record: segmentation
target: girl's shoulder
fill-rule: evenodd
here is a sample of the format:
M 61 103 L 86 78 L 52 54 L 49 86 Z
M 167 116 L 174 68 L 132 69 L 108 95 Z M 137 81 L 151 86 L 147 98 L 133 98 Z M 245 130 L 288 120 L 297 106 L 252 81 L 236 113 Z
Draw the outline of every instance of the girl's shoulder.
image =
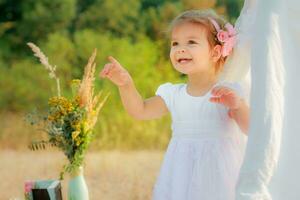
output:
M 164 83 L 158 86 L 156 93 L 156 94 L 161 93 L 172 93 L 182 88 L 185 84 L 183 83 L 174 83 L 176 84 L 168 82 L 166 83 Z
M 161 84 L 156 91 L 156 95 L 161 97 L 165 102 L 169 109 L 170 110 L 171 110 L 171 106 L 170 108 L 171 103 L 176 95 L 180 90 L 180 89 L 184 87 L 185 84 L 183 83 L 179 83 L 175 84 L 168 82 L 167 83 Z
M 174 88 L 182 87 L 182 86 L 186 84 L 184 83 L 175 83 L 168 82 L 164 83 L 158 86 L 160 87 L 164 87 L 169 89 Z

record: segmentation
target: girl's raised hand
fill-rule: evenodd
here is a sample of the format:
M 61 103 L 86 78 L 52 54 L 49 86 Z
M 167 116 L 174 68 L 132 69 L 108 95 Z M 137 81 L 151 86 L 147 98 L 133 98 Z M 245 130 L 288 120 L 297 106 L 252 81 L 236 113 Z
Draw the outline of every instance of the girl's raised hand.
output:
M 241 103 L 241 98 L 231 89 L 227 87 L 222 86 L 218 86 L 214 88 L 213 88 L 211 92 L 212 96 L 210 99 L 211 102 L 218 103 L 223 105 L 227 107 L 232 110 L 237 109 L 240 107 Z
M 132 80 L 130 75 L 121 65 L 116 59 L 111 56 L 108 57 L 109 63 L 105 64 L 99 75 L 102 78 L 107 78 L 111 81 L 116 85 L 119 86 L 123 86 L 127 84 Z

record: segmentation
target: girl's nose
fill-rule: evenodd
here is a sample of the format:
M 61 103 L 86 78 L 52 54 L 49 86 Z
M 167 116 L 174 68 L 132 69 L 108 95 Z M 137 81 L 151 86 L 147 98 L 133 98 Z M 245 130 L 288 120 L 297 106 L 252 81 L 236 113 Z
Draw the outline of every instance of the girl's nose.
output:
M 176 51 L 179 53 L 185 53 L 187 51 L 183 48 L 180 48 Z

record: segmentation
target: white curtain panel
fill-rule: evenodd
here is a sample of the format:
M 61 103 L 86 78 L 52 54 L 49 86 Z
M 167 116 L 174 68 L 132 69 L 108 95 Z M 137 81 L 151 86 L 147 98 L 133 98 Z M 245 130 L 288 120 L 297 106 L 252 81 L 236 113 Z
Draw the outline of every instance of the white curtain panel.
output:
M 237 46 L 240 46 L 235 53 L 237 58 L 233 55 L 227 64 L 227 72 L 231 71 L 235 73 L 224 73 L 224 78 L 230 80 L 243 80 L 245 72 L 250 68 L 251 80 L 250 104 L 251 110 L 251 119 L 247 146 L 243 165 L 242 165 L 236 192 L 236 200 L 300 200 L 300 126 L 300 88 L 300 66 L 299 62 L 300 58 L 300 51 L 296 48 L 300 48 L 300 0 L 246 0 L 242 11 L 236 25 L 242 36 L 238 42 Z

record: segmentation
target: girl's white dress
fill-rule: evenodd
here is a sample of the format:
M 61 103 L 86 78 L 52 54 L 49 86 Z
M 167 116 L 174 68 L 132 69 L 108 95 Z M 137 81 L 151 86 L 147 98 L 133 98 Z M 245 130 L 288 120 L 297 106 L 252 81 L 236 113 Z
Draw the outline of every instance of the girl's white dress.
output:
M 211 90 L 202 96 L 195 97 L 188 94 L 186 84 L 177 84 L 165 83 L 157 88 L 156 95 L 163 98 L 171 114 L 172 120 L 172 137 L 168 146 L 158 178 L 153 190 L 153 200 L 234 200 L 235 186 L 237 179 L 244 152 L 244 143 L 243 139 L 245 139 L 234 120 L 228 117 L 228 110 L 225 106 L 210 102 Z M 241 88 L 238 84 L 228 83 L 218 83 L 214 85 L 216 86 L 221 84 L 236 90 L 242 97 Z

